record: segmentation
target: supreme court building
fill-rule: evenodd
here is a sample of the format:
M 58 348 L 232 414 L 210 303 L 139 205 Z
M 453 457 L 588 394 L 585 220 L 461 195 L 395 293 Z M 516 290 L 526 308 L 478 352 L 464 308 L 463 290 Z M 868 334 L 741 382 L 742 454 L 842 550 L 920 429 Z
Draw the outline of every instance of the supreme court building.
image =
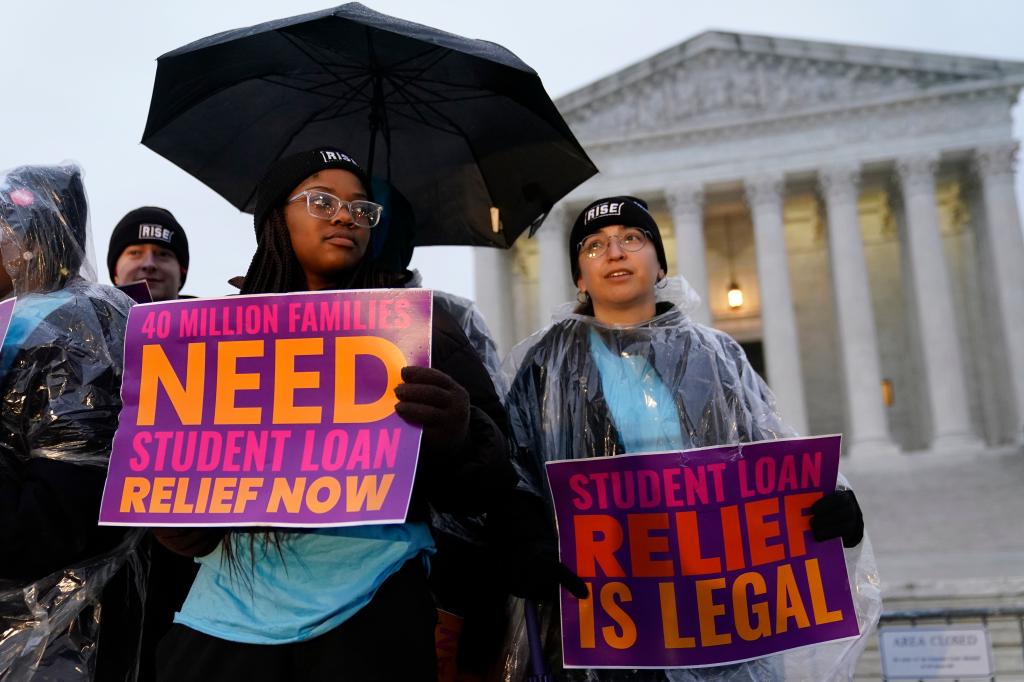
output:
M 476 250 L 476 299 L 503 351 L 548 322 L 554 307 L 573 298 L 566 239 L 577 211 L 604 195 L 631 194 L 646 199 L 662 229 L 671 274 L 682 273 L 702 298 L 694 318 L 730 333 L 741 343 L 776 394 L 783 418 L 803 434 L 843 433 L 847 460 L 897 457 L 908 452 L 973 453 L 1019 444 L 1024 430 L 1024 241 L 1014 187 L 1015 143 L 1010 112 L 1024 83 L 1024 63 L 708 31 L 563 97 L 556 103 L 601 172 L 557 205 L 533 239 L 521 238 L 512 251 Z
M 476 299 L 503 351 L 548 322 L 555 307 L 574 298 L 566 242 L 575 214 L 594 198 L 628 193 L 647 200 L 662 230 L 671 274 L 683 274 L 703 300 L 693 317 L 734 335 L 775 392 L 783 418 L 803 434 L 844 434 L 844 470 L 857 492 L 877 559 L 886 610 L 965 607 L 1014 608 L 1024 606 L 1024 451 L 1024 240 L 1014 187 L 1015 143 L 1010 112 L 1024 83 L 1024 63 L 708 31 L 563 97 L 556 103 L 601 172 L 557 205 L 533 239 L 519 238 L 513 250 L 476 249 Z M 989 620 L 1000 679 L 1024 679 L 1023 624 Z M 879 679 L 878 650 L 870 649 L 862 658 L 857 678 Z

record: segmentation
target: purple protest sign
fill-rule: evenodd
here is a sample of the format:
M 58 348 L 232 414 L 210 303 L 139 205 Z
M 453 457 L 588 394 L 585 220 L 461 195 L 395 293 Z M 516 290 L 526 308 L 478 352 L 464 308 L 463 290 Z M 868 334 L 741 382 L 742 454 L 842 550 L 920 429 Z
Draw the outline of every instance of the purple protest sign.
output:
M 561 560 L 589 584 L 590 597 L 580 601 L 562 590 L 561 610 L 564 665 L 568 668 L 664 668 L 709 666 L 743 661 L 804 646 L 857 636 L 859 632 L 840 539 L 818 543 L 810 534 L 808 509 L 816 500 L 835 489 L 838 471 L 840 436 L 827 436 L 705 448 L 676 453 L 635 455 L 549 462 L 547 470 L 558 525 Z
M 390 289 L 245 296 L 148 304 L 133 307 L 128 320 L 122 390 L 123 407 L 114 441 L 100 515 L 100 525 L 190 526 L 217 525 L 334 526 L 404 522 L 416 471 L 421 429 L 405 422 L 394 411 L 394 391 L 404 365 L 430 365 L 432 291 Z
M 10 325 L 17 298 L 10 298 L 0 302 L 0 343 L 4 340 Z
M 152 303 L 153 299 L 147 280 L 136 281 L 115 287 L 124 293 L 137 303 Z

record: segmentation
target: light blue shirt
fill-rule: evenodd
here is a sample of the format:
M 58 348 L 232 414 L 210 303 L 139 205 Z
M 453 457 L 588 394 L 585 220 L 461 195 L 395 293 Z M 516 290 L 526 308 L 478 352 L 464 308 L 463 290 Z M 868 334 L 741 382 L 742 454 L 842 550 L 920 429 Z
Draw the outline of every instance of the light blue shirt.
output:
M 682 435 L 677 407 L 672 395 L 654 368 L 643 357 L 626 353 L 616 354 L 607 347 L 592 327 L 589 333 L 590 354 L 598 369 L 602 388 L 613 422 L 628 453 L 646 452 L 679 451 L 690 447 Z
M 436 551 L 427 523 L 398 524 L 316 529 L 308 532 L 281 532 L 281 553 L 272 544 L 267 546 L 256 536 L 256 561 L 253 567 L 248 538 L 241 534 L 233 536 L 239 564 L 233 567 L 222 561 L 222 544 L 212 553 L 199 559 L 201 567 L 181 611 L 175 617 L 175 622 L 215 637 L 231 641 L 258 644 L 280 644 L 308 640 L 331 630 L 350 618 L 370 601 L 381 584 L 409 561 Z

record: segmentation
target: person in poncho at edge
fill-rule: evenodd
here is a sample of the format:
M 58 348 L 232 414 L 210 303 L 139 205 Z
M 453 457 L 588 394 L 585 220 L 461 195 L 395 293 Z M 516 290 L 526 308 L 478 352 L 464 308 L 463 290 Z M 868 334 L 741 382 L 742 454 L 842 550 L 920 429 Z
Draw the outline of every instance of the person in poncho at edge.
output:
M 18 297 L 0 356 L 0 548 L 0 680 L 135 680 L 149 558 L 139 548 L 140 530 L 97 526 L 97 521 L 112 441 L 118 422 L 126 320 L 133 301 L 115 288 L 97 283 L 91 253 L 88 204 L 81 167 L 67 162 L 61 165 L 26 165 L 0 173 L 0 298 Z

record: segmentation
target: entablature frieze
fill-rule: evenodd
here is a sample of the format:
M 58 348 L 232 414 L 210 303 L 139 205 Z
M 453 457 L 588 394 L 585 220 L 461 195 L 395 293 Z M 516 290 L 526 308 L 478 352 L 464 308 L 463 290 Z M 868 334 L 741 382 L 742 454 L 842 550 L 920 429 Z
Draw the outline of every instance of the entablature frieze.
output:
M 780 141 L 789 146 L 809 146 L 819 144 L 858 144 L 905 139 L 909 136 L 946 135 L 962 137 L 965 133 L 985 129 L 1010 132 L 1012 128 L 1011 106 L 1021 86 L 1016 85 L 985 90 L 973 90 L 912 99 L 903 98 L 887 102 L 863 103 L 813 110 L 796 111 L 776 116 L 756 115 L 741 119 L 694 122 L 674 126 L 666 122 L 647 128 L 634 128 L 612 133 L 605 130 L 593 135 L 573 125 L 574 131 L 588 151 L 597 155 L 685 147 L 765 142 L 772 145 Z M 628 106 L 638 110 L 645 107 L 633 102 Z

